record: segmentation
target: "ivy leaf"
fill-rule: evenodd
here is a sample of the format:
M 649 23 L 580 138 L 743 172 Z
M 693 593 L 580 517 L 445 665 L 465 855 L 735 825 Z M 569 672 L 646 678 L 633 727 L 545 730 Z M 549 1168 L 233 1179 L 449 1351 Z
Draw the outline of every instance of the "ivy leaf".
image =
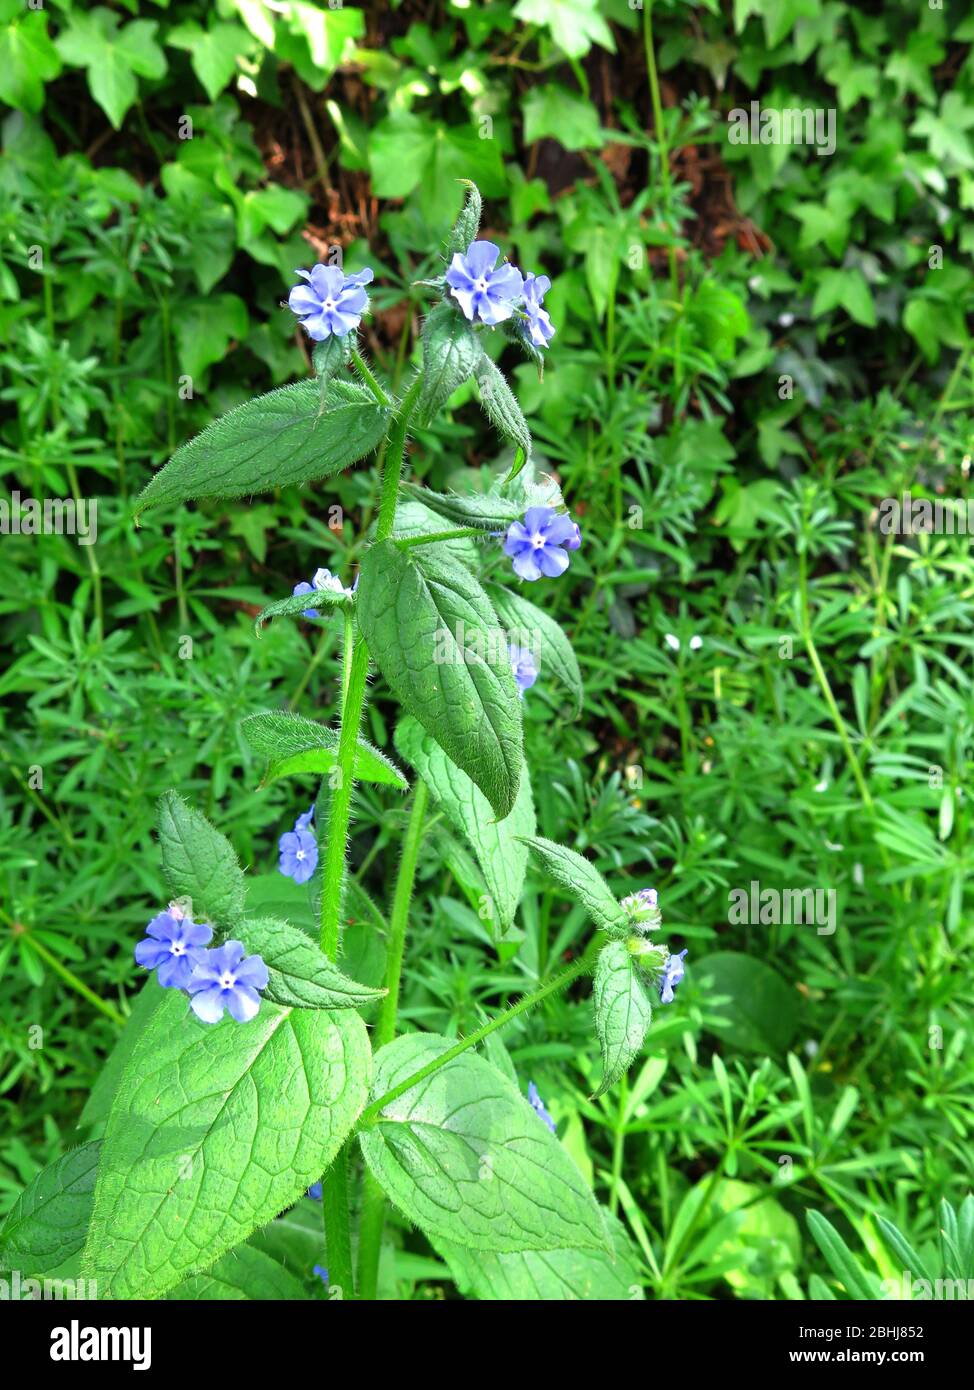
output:
M 231 341 L 244 339 L 247 335 L 249 321 L 246 305 L 237 295 L 227 293 L 208 295 L 203 299 L 181 305 L 176 327 L 180 368 L 193 379 L 201 376 L 209 366 L 224 359 Z
M 549 27 L 553 40 L 569 58 L 579 58 L 587 54 L 594 42 L 610 52 L 615 52 L 615 43 L 608 24 L 601 14 L 598 0 L 520 0 L 514 10 L 514 15 L 524 23 Z
M 17 1199 L 0 1226 L 0 1266 L 10 1269 L 16 1268 L 30 1277 L 43 1277 L 55 1271 L 84 1246 L 90 1219 L 95 1181 L 101 1147 L 100 1141 L 93 1141 L 67 1153 L 37 1174 Z
M 603 1095 L 626 1071 L 642 1046 L 652 1021 L 652 1010 L 650 998 L 633 958 L 623 941 L 616 940 L 608 943 L 599 954 L 594 974 L 593 989 L 596 1029 L 602 1051 L 603 1076 L 595 1096 Z
M 228 1018 L 210 1027 L 195 1020 L 182 993 L 166 990 L 167 998 L 140 1038 L 124 1074 L 106 1130 L 83 1269 L 98 1282 L 100 1297 L 111 1299 L 156 1298 L 215 1261 L 296 1200 L 330 1163 L 364 1105 L 370 1069 L 370 1049 L 364 1023 L 354 1011 L 286 1010 L 265 1001 L 255 1019 L 243 1026 Z
M 570 642 L 558 623 L 542 610 L 515 592 L 498 585 L 490 584 L 487 589 L 489 598 L 501 622 L 507 630 L 509 641 L 515 645 L 530 648 L 537 658 L 540 676 L 544 680 L 549 672 L 565 685 L 574 700 L 576 717 L 581 713 L 584 694 L 584 687 L 577 659 Z
M 547 84 L 531 88 L 522 105 L 525 143 L 529 144 L 546 137 L 555 138 L 566 150 L 599 149 L 605 141 L 596 108 L 588 101 L 567 89 L 555 84 Z
M 205 29 L 194 21 L 188 21 L 171 29 L 166 36 L 166 44 L 189 52 L 194 73 L 205 90 L 210 101 L 214 102 L 236 74 L 238 56 L 249 52 L 253 45 L 247 31 L 235 23 L 214 21 Z
M 476 579 L 453 560 L 435 553 L 436 547 L 413 547 L 404 553 L 390 540 L 373 545 L 363 557 L 357 606 L 360 627 L 375 662 L 408 713 L 412 714 L 447 754 L 481 789 L 498 817 L 507 816 L 515 804 L 522 764 L 521 708 L 505 640 L 487 596 Z
M 469 1051 L 444 1065 L 383 1109 L 375 1125 L 360 1132 L 363 1153 L 373 1175 L 399 1209 L 432 1238 L 490 1251 L 552 1250 L 565 1247 L 602 1250 L 609 1242 L 598 1206 L 569 1155 L 510 1080 L 487 1061 Z M 376 1057 L 375 1093 L 387 1092 L 451 1048 L 452 1041 L 434 1034 L 407 1034 L 380 1050 Z
M 422 330 L 423 356 L 423 379 L 415 420 L 418 426 L 428 425 L 455 390 L 470 378 L 483 355 L 477 333 L 453 304 L 444 302 L 436 306 L 427 317 Z
M 595 925 L 612 937 L 622 937 L 630 931 L 629 920 L 624 910 L 619 904 L 601 875 L 589 862 L 576 852 L 542 837 L 528 837 L 525 841 L 534 851 L 552 878 L 583 906 Z
M 812 315 L 817 318 L 837 307 L 844 308 L 856 322 L 869 327 L 876 327 L 876 313 L 871 291 L 861 271 L 857 269 L 845 269 L 825 268 L 818 272 L 818 284 L 812 306 Z
M 47 32 L 46 14 L 30 11 L 22 0 L 4 0 L 0 7 L 0 103 L 35 114 L 42 109 L 44 97 L 44 83 L 56 77 L 61 69 L 59 55 Z
M 85 67 L 91 96 L 105 112 L 115 129 L 120 129 L 125 115 L 138 97 L 137 77 L 158 79 L 166 75 L 167 65 L 163 51 L 155 41 L 157 22 L 148 20 L 135 20 L 122 26 L 119 14 L 100 6 L 86 12 L 76 10 L 69 15 L 67 28 L 57 37 L 56 46 L 62 59 L 70 65 Z
M 185 1301 L 213 1301 L 246 1300 L 250 1301 L 307 1300 L 307 1295 L 302 1282 L 268 1254 L 247 1244 L 242 1244 L 224 1256 L 210 1269 L 185 1280 L 167 1295 L 168 1300 Z
M 158 831 L 162 855 L 163 874 L 174 898 L 191 898 L 193 920 L 231 927 L 242 915 L 245 899 L 245 880 L 230 842 L 173 790 L 163 794 L 158 803 Z
M 622 1224 L 604 1208 L 599 1208 L 611 1238 L 612 1252 L 576 1249 L 498 1253 L 473 1250 L 439 1241 L 437 1247 L 449 1265 L 455 1282 L 461 1294 L 487 1301 L 629 1301 L 642 1295 L 642 1282 L 632 1245 Z
M 482 140 L 477 125 L 448 126 L 412 112 L 397 109 L 374 127 L 369 136 L 368 147 L 373 193 L 380 198 L 404 198 L 417 189 L 420 207 L 427 221 L 434 225 L 455 216 L 461 179 L 474 180 L 484 197 L 501 197 L 507 192 L 507 182 L 498 140 Z
M 345 975 L 301 929 L 271 918 L 248 919 L 241 929 L 248 951 L 260 955 L 268 968 L 269 980 L 261 998 L 285 1007 L 304 1009 L 356 1009 L 371 1002 L 388 992 L 356 983 Z
M 325 726 L 297 715 L 277 712 L 259 712 L 242 720 L 239 728 L 254 749 L 268 758 L 268 766 L 263 781 L 265 785 L 285 776 L 307 774 L 325 776 L 337 762 L 339 734 Z M 353 775 L 358 780 L 408 790 L 408 782 L 391 761 L 364 739 L 358 738 Z
M 348 393 L 333 382 L 329 390 L 327 413 L 321 415 L 318 381 L 308 380 L 281 388 L 242 405 L 214 422 L 176 452 L 171 460 L 150 481 L 136 502 L 136 513 L 149 507 L 203 497 L 234 498 L 333 476 L 374 450 L 384 433 L 389 413 L 371 399 L 348 398 Z
M 528 855 L 518 836 L 531 836 L 535 829 L 535 813 L 527 767 L 522 770 L 516 801 L 510 814 L 502 820 L 496 820 L 486 799 L 467 775 L 450 760 L 434 740 L 413 720 L 407 717 L 399 722 L 395 737 L 396 748 L 423 779 L 454 829 L 466 838 L 474 852 L 490 896 L 491 920 L 496 919 L 502 933 L 512 925 L 522 893 Z

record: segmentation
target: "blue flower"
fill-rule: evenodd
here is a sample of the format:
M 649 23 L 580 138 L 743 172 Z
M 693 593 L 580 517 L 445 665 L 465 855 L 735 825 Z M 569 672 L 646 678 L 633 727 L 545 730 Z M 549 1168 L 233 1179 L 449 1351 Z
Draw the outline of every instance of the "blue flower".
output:
M 535 1083 L 529 1081 L 528 1090 L 528 1100 L 532 1108 L 554 1134 L 556 1131 L 556 1123 L 546 1108 L 540 1097 Z
M 313 586 L 306 581 L 302 581 L 295 585 L 292 591 L 292 595 L 301 595 L 310 594 L 314 592 Z M 308 609 L 302 610 L 302 616 L 311 619 L 318 618 L 320 615 L 316 609 Z
M 566 570 L 569 563 L 568 550 L 577 549 L 581 541 L 579 527 L 565 514 L 557 514 L 551 507 L 532 507 L 526 511 L 523 522 L 516 521 L 508 528 L 503 550 L 512 560 L 514 572 L 522 579 L 533 582 L 543 576 L 556 577 Z
M 662 975 L 659 981 L 660 999 L 663 1004 L 671 1003 L 674 998 L 674 988 L 684 977 L 685 972 L 684 957 L 688 954 L 685 948 L 682 952 L 669 956 L 665 964 Z
M 318 858 L 318 850 L 315 836 L 307 829 L 297 829 L 282 834 L 279 840 L 279 871 L 286 876 L 293 878 L 296 883 L 303 884 L 309 880 L 316 869 Z
M 319 1180 L 311 1185 L 307 1191 L 307 1196 L 315 1200 L 321 1201 L 323 1198 L 322 1182 Z
M 455 253 L 445 278 L 465 317 L 471 321 L 477 320 L 491 326 L 511 318 L 523 291 L 523 278 L 518 268 L 506 263 L 495 269 L 500 252 L 497 246 L 487 241 L 475 241 L 468 247 L 466 255 Z
M 527 335 L 534 346 L 540 349 L 545 348 L 556 331 L 552 325 L 548 313 L 542 306 L 542 301 L 551 284 L 550 279 L 545 275 L 538 276 L 530 273 L 524 278 L 522 310 L 525 316 Z
M 310 825 L 315 813 L 315 806 L 313 803 L 308 811 L 299 815 L 295 821 L 294 832 L 306 831 Z
M 202 953 L 196 962 L 188 988 L 191 995 L 191 1008 L 204 1023 L 218 1023 L 226 1010 L 238 1022 L 247 1022 L 256 1016 L 260 1003 L 259 991 L 268 985 L 269 972 L 260 955 L 245 956 L 245 948 L 239 940 L 228 940 L 224 945 Z
M 326 568 L 319 568 L 314 574 L 310 583 L 302 581 L 295 585 L 292 591 L 292 595 L 303 595 L 326 591 L 340 594 L 348 598 L 353 597 L 358 585 L 358 575 L 351 587 L 343 586 L 339 577 L 333 574 Z M 307 609 L 302 611 L 302 616 L 309 618 L 317 618 L 322 615 L 315 609 Z
M 318 1264 L 313 1265 L 313 1273 L 319 1277 L 327 1285 L 329 1281 L 329 1276 L 327 1268 L 325 1268 Z
M 138 943 L 134 953 L 136 961 L 149 970 L 156 969 L 160 986 L 186 989 L 193 973 L 194 963 L 213 936 L 211 926 L 196 923 L 173 902 L 166 911 L 153 918 L 146 927 L 146 938 Z
M 538 671 L 533 652 L 528 648 L 522 648 L 510 643 L 508 650 L 512 668 L 519 694 L 522 698 L 526 689 L 531 687 L 536 681 L 538 677 Z
M 309 283 L 294 287 L 289 294 L 288 306 L 294 312 L 312 340 L 322 341 L 333 335 L 340 338 L 357 328 L 368 305 L 368 298 L 364 288 L 374 277 L 371 268 L 347 277 L 341 267 L 318 264 L 311 271 L 299 270 L 295 271 Z

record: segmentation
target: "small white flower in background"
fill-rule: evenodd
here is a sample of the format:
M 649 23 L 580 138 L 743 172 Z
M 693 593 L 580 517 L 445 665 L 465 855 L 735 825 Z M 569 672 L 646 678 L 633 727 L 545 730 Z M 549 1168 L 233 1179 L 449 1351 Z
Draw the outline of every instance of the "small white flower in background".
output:
M 703 644 L 703 640 L 700 636 L 695 634 L 690 639 L 689 644 L 690 650 L 699 650 Z
M 815 1040 L 807 1040 L 804 1046 L 804 1050 L 807 1056 L 812 1057 L 816 1056 L 819 1050 L 819 1043 Z
M 666 633 L 664 639 L 667 645 L 671 650 L 678 651 L 680 648 L 680 641 L 673 633 Z
M 853 864 L 852 875 L 854 883 L 861 888 L 864 884 L 864 875 L 862 863 L 857 862 Z
M 826 839 L 824 842 L 826 848 L 833 852 L 840 852 L 844 849 L 844 845 L 838 843 L 834 843 Z
M 778 322 L 781 327 L 786 328 L 792 326 L 795 320 L 794 314 L 789 312 L 785 312 L 778 316 Z
M 813 790 L 818 793 L 824 793 L 828 788 L 828 780 L 823 778 L 814 786 Z

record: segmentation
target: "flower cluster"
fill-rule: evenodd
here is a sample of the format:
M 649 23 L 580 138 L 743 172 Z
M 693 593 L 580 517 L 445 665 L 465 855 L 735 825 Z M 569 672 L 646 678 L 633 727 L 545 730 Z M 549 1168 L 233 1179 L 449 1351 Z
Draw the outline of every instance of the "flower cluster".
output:
M 308 881 L 314 873 L 318 860 L 318 849 L 315 835 L 309 828 L 314 817 L 314 804 L 307 811 L 297 817 L 292 831 L 282 834 L 279 840 L 279 870 L 284 875 L 293 878 L 296 883 L 302 884 Z
M 309 271 L 299 269 L 295 272 L 308 283 L 293 287 L 288 298 L 288 305 L 313 341 L 322 341 L 333 335 L 342 338 L 358 327 L 369 301 L 364 287 L 374 279 L 374 272 L 369 268 L 352 275 L 346 275 L 341 267 L 318 264 Z
M 504 542 L 504 552 L 511 559 L 514 572 L 521 579 L 534 582 L 543 576 L 551 578 L 561 575 L 569 566 L 569 552 L 579 549 L 582 539 L 579 526 L 566 514 L 556 512 L 552 507 L 530 507 L 525 513 L 523 521 L 514 521 L 508 529 Z
M 339 577 L 326 568 L 319 568 L 315 572 L 310 583 L 306 581 L 301 581 L 293 587 L 292 594 L 296 596 L 325 591 L 340 594 L 348 598 L 352 597 L 357 587 L 358 581 L 358 575 L 351 587 L 343 586 Z M 321 616 L 317 609 L 310 608 L 302 611 L 302 616 L 309 618 L 317 618 Z
M 260 991 L 267 986 L 269 978 L 267 967 L 259 955 L 246 956 L 242 942 L 231 940 L 213 949 L 205 949 L 213 934 L 210 925 L 196 923 L 177 903 L 170 903 L 168 909 L 151 920 L 146 929 L 146 938 L 135 947 L 135 960 L 150 971 L 156 969 L 158 982 L 164 987 L 180 989 L 189 995 L 191 1008 L 204 1023 L 217 1023 L 227 1011 L 238 1022 L 249 1022 L 259 1010 Z
M 543 299 L 551 284 L 548 276 L 523 275 L 519 269 L 506 261 L 498 266 L 499 248 L 491 242 L 478 240 L 470 244 L 465 255 L 456 252 L 445 276 L 446 282 L 466 318 L 492 327 L 515 317 L 524 334 L 535 348 L 544 349 L 556 332 L 543 306 Z
M 662 918 L 657 890 L 645 887 L 621 900 L 621 905 L 636 933 L 626 943 L 630 954 L 638 964 L 652 979 L 659 992 L 660 1002 L 666 1004 L 673 1002 L 675 986 L 684 978 L 687 949 L 673 954 L 666 945 L 649 940 L 646 934 L 661 926 Z

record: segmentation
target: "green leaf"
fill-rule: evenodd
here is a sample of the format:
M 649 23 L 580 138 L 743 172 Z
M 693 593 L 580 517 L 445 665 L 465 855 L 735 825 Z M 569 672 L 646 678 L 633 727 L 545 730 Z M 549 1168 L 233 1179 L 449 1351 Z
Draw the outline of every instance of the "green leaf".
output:
M 217 420 L 179 450 L 145 488 L 136 502 L 136 513 L 149 507 L 203 497 L 234 498 L 333 476 L 374 450 L 385 432 L 389 412 L 370 397 L 349 399 L 348 392 L 333 381 L 328 393 L 326 414 L 320 414 L 319 385 L 314 379 L 280 388 L 241 406 Z
M 331 334 L 328 338 L 315 344 L 312 354 L 313 365 L 323 393 L 327 391 L 327 382 L 349 362 L 351 356 L 352 334 L 341 337 Z
M 227 1254 L 204 1273 L 194 1275 L 181 1283 L 167 1295 L 167 1299 L 179 1301 L 246 1300 L 252 1301 L 305 1300 L 308 1296 L 303 1283 L 268 1254 L 247 1244 L 242 1244 Z
M 298 927 L 270 918 L 249 919 L 241 928 L 241 935 L 245 937 L 248 952 L 259 954 L 268 968 L 270 978 L 261 998 L 284 1007 L 303 1009 L 353 1009 L 366 1005 L 385 994 L 386 990 L 361 985 L 350 979 Z
M 533 835 L 535 828 L 535 814 L 527 767 L 522 770 L 516 801 L 510 814 L 502 820 L 496 820 L 486 799 L 467 775 L 451 761 L 435 741 L 413 719 L 400 720 L 395 737 L 396 748 L 424 780 L 450 823 L 471 845 L 482 873 L 490 899 L 490 921 L 499 923 L 500 932 L 504 932 L 512 925 L 522 893 L 527 862 L 527 850 L 517 837 Z
M 819 317 L 837 307 L 844 308 L 854 321 L 868 327 L 876 327 L 876 314 L 871 291 L 861 271 L 857 269 L 825 269 L 818 272 L 819 279 L 812 306 L 813 317 Z
M 615 45 L 611 30 L 600 12 L 599 0 L 520 0 L 514 10 L 514 15 L 524 23 L 549 27 L 553 40 L 570 59 L 583 57 L 594 43 L 614 53 Z
M 453 254 L 466 252 L 472 242 L 477 239 L 482 213 L 482 201 L 480 193 L 475 183 L 468 179 L 463 179 L 459 181 L 466 186 L 466 193 L 463 207 L 445 245 L 447 259 L 452 259 Z
M 798 995 L 773 968 L 762 961 L 741 953 L 728 951 L 708 954 L 695 963 L 695 975 L 710 998 L 712 1006 L 704 1026 L 738 1050 L 781 1056 L 787 1050 L 798 1024 Z
M 863 1270 L 845 1242 L 829 1221 L 818 1212 L 810 1210 L 807 1214 L 808 1227 L 832 1271 L 852 1299 L 871 1301 L 879 1299 L 879 1281 L 876 1276 Z
M 438 514 L 418 500 L 422 490 L 405 485 L 397 504 L 392 541 L 398 541 L 402 539 L 434 534 L 444 529 Z M 478 560 L 477 546 L 472 538 L 463 537 L 437 542 L 436 549 L 440 555 L 446 555 L 457 564 L 469 570 L 476 571 Z M 370 538 L 374 538 L 375 530 L 374 525 L 370 532 Z
M 116 130 L 120 128 L 126 112 L 137 99 L 138 91 L 137 77 L 157 79 L 165 75 L 167 67 L 165 55 L 154 39 L 158 26 L 155 21 L 141 19 L 122 25 L 118 15 L 105 7 L 97 7 L 87 12 L 76 10 L 70 14 L 67 28 L 57 37 L 56 46 L 62 60 L 71 65 L 85 67 L 92 96 L 105 112 Z
M 523 508 L 517 500 L 504 497 L 496 493 L 441 494 L 411 483 L 405 483 L 401 489 L 401 496 L 413 498 L 457 527 L 479 527 L 489 531 L 504 529 L 523 515 Z
M 532 441 L 529 429 L 519 404 L 505 377 L 486 353 L 482 353 L 476 375 L 481 405 L 485 413 L 500 434 L 520 452 L 506 482 L 512 481 L 530 459 L 532 451 Z
M 328 1166 L 366 1102 L 371 1053 L 365 1026 L 354 1011 L 285 1010 L 264 1001 L 256 1018 L 243 1026 L 228 1018 L 211 1027 L 196 1020 L 181 992 L 167 991 L 168 997 L 139 1040 L 123 1078 L 107 1127 L 96 1189 L 94 1211 L 83 1267 L 98 1283 L 101 1298 L 155 1298 L 212 1263 L 293 1202 Z
M 642 1295 L 642 1284 L 637 1261 L 625 1229 L 605 1208 L 600 1209 L 611 1239 L 613 1253 L 583 1249 L 505 1253 L 477 1251 L 439 1241 L 437 1248 L 449 1264 L 455 1283 L 462 1294 L 486 1301 L 629 1301 Z
M 558 623 L 543 611 L 517 593 L 498 585 L 487 585 L 488 595 L 513 644 L 530 648 L 535 655 L 541 679 L 545 680 L 550 671 L 565 686 L 575 702 L 575 718 L 581 713 L 584 694 L 584 688 L 578 662 L 570 642 Z
M 420 426 L 430 424 L 441 406 L 446 403 L 455 390 L 471 377 L 482 355 L 481 344 L 472 326 L 452 303 L 442 303 L 434 307 L 426 319 L 422 331 L 423 355 L 423 380 L 414 422 Z
M 478 1250 L 514 1251 L 568 1248 L 607 1249 L 608 1239 L 599 1208 L 567 1153 L 510 1080 L 470 1050 L 446 1064 L 385 1107 L 375 1125 L 360 1132 L 363 1153 L 374 1177 L 405 1215 L 431 1237 Z M 373 1091 L 380 1096 L 453 1047 L 451 1040 L 432 1034 L 407 1034 L 378 1051 Z
M 602 1050 L 603 1074 L 596 1096 L 604 1094 L 626 1071 L 642 1047 L 652 1019 L 652 1009 L 649 995 L 632 956 L 622 940 L 608 942 L 599 954 L 594 975 L 593 990 L 596 1029 Z
M 239 728 L 255 751 L 267 757 L 269 761 L 263 781 L 267 784 L 285 776 L 308 774 L 324 776 L 336 765 L 339 739 L 338 733 L 321 724 L 294 714 L 274 712 L 259 712 L 242 720 Z M 393 763 L 364 739 L 358 738 L 354 774 L 357 780 L 408 790 L 408 783 Z
M 237 72 L 237 57 L 249 51 L 253 46 L 247 31 L 237 24 L 217 21 L 211 22 L 206 30 L 193 20 L 170 29 L 166 36 L 166 44 L 189 51 L 194 72 L 212 103 L 230 82 Z
M 92 1128 L 100 1125 L 107 1119 L 113 1098 L 130 1055 L 139 1037 L 155 1010 L 162 1002 L 166 995 L 151 974 L 141 988 L 132 1006 L 132 1010 L 112 1050 L 97 1076 L 83 1108 L 78 1126 Z
M 203 299 L 182 303 L 176 326 L 176 336 L 179 348 L 179 365 L 183 372 L 194 378 L 201 377 L 208 367 L 224 359 L 232 341 L 245 339 L 248 333 L 249 319 L 245 303 L 233 293 L 209 294 Z
M 629 919 L 599 872 L 589 862 L 576 852 L 542 837 L 529 837 L 525 841 L 534 851 L 551 877 L 583 906 L 595 925 L 612 937 L 621 937 L 630 933 Z
M 482 140 L 477 125 L 451 126 L 402 109 L 395 109 L 372 129 L 368 142 L 373 194 L 381 198 L 404 198 L 417 189 L 421 211 L 428 222 L 435 226 L 456 214 L 462 179 L 473 179 L 485 197 L 506 196 L 507 182 L 498 139 Z
M 158 831 L 162 855 L 163 874 L 174 897 L 192 899 L 191 914 L 196 921 L 231 927 L 242 914 L 245 898 L 244 876 L 230 842 L 173 790 L 163 794 L 158 803 Z
M 37 1278 L 54 1272 L 84 1245 L 90 1219 L 101 1141 L 93 1141 L 69 1152 L 42 1170 L 18 1197 L 0 1227 L 0 1266 Z
M 58 53 L 48 34 L 46 14 L 29 11 L 23 0 L 7 0 L 0 11 L 0 102 L 15 108 L 37 114 L 43 106 L 45 82 L 56 77 L 62 69 Z
M 523 101 L 524 141 L 529 144 L 546 137 L 556 139 L 566 150 L 597 149 L 605 142 L 597 110 L 588 100 L 554 83 L 531 88 Z
M 256 619 L 254 627 L 255 632 L 259 637 L 261 629 L 271 618 L 278 617 L 302 618 L 306 621 L 314 622 L 329 615 L 319 610 L 334 610 L 347 608 L 354 600 L 344 593 L 327 589 L 299 595 L 292 594 L 271 603 L 261 610 Z M 312 609 L 318 612 L 318 618 L 308 618 L 303 615 Z
M 477 580 L 449 557 L 436 554 L 437 547 L 415 547 L 403 554 L 391 540 L 372 545 L 362 560 L 358 605 L 359 625 L 375 662 L 408 713 L 412 714 L 450 757 L 479 786 L 499 818 L 509 814 L 515 802 L 522 765 L 521 708 L 504 636 L 487 597 Z

